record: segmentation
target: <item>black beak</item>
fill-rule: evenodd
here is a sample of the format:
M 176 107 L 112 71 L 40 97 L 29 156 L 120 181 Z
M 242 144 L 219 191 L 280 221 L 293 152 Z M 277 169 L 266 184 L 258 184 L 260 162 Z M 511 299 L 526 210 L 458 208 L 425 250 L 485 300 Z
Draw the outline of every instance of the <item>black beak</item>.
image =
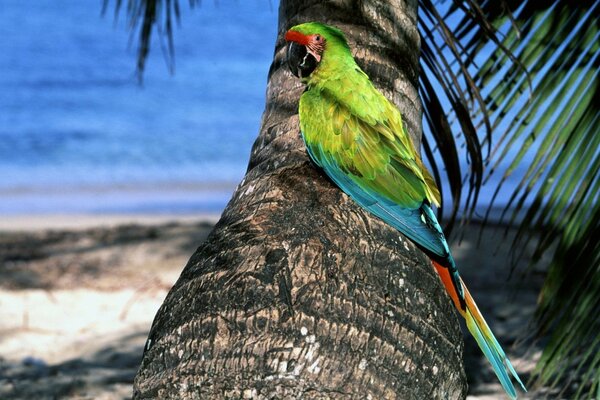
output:
M 296 77 L 305 78 L 309 76 L 317 66 L 317 62 L 314 56 L 307 52 L 306 46 L 297 43 L 293 41 L 289 43 L 287 51 L 287 59 L 288 65 L 291 71 Z

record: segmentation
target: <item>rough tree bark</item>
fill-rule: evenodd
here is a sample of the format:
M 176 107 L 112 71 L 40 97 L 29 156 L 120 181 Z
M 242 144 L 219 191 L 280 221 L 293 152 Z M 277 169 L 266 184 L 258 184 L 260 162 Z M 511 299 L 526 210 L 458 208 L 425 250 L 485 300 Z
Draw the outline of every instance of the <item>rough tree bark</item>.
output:
M 282 33 L 297 23 L 315 20 L 336 25 L 345 31 L 359 63 L 374 81 L 402 110 L 409 133 L 418 141 L 421 129 L 421 112 L 417 89 L 419 38 L 416 28 L 416 1 L 288 1 L 281 1 L 279 33 L 267 89 L 267 103 L 260 134 L 252 150 L 248 171 L 209 238 L 196 251 L 162 305 L 152 326 L 142 363 L 134 384 L 134 398 L 186 399 L 199 398 L 391 398 L 410 399 L 463 398 L 467 392 L 462 357 L 462 338 L 453 308 L 426 256 L 402 236 L 377 219 L 367 215 L 310 163 L 298 131 L 297 102 L 303 88 L 287 71 Z

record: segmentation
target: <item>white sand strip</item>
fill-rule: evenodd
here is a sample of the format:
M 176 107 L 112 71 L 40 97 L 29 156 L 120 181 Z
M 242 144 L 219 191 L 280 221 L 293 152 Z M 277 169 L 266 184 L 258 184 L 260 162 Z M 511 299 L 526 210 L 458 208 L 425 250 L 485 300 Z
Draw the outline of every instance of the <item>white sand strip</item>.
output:
M 0 232 L 5 231 L 35 231 L 51 229 L 56 230 L 83 230 L 98 227 L 112 227 L 129 224 L 148 225 L 158 225 L 172 222 L 181 223 L 186 223 L 205 222 L 216 223 L 221 215 L 217 214 L 210 214 L 205 214 L 44 214 L 22 215 L 0 215 Z

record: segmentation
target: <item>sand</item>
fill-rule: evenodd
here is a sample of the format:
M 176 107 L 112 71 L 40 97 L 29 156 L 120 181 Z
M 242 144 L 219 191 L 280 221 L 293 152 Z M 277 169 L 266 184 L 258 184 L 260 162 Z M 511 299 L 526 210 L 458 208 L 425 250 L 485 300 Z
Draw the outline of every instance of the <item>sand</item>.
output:
M 206 237 L 217 217 L 204 215 L 128 216 L 44 216 L 3 219 L 0 226 L 0 399 L 130 399 L 132 381 L 138 367 L 147 333 L 157 309 L 189 258 Z M 454 246 L 455 256 L 465 279 L 479 305 L 521 376 L 528 378 L 540 351 L 527 336 L 532 330 L 529 323 L 535 307 L 535 302 L 544 274 L 543 268 L 525 277 L 518 274 L 508 281 L 508 245 L 497 248 L 503 229 L 487 227 L 482 245 L 476 247 L 477 228 L 472 228 L 459 246 Z M 469 400 L 503 399 L 502 390 L 473 340 L 467 337 L 466 362 L 470 386 Z M 533 392 L 521 398 L 536 398 L 541 392 Z

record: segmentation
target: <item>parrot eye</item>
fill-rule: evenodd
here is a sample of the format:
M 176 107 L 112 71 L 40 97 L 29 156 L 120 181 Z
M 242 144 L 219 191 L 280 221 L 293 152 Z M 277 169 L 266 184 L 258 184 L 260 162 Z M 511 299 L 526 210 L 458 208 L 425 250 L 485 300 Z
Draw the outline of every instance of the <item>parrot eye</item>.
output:
M 321 37 L 320 35 L 316 35 L 315 38 L 316 41 L 319 42 L 321 41 Z

